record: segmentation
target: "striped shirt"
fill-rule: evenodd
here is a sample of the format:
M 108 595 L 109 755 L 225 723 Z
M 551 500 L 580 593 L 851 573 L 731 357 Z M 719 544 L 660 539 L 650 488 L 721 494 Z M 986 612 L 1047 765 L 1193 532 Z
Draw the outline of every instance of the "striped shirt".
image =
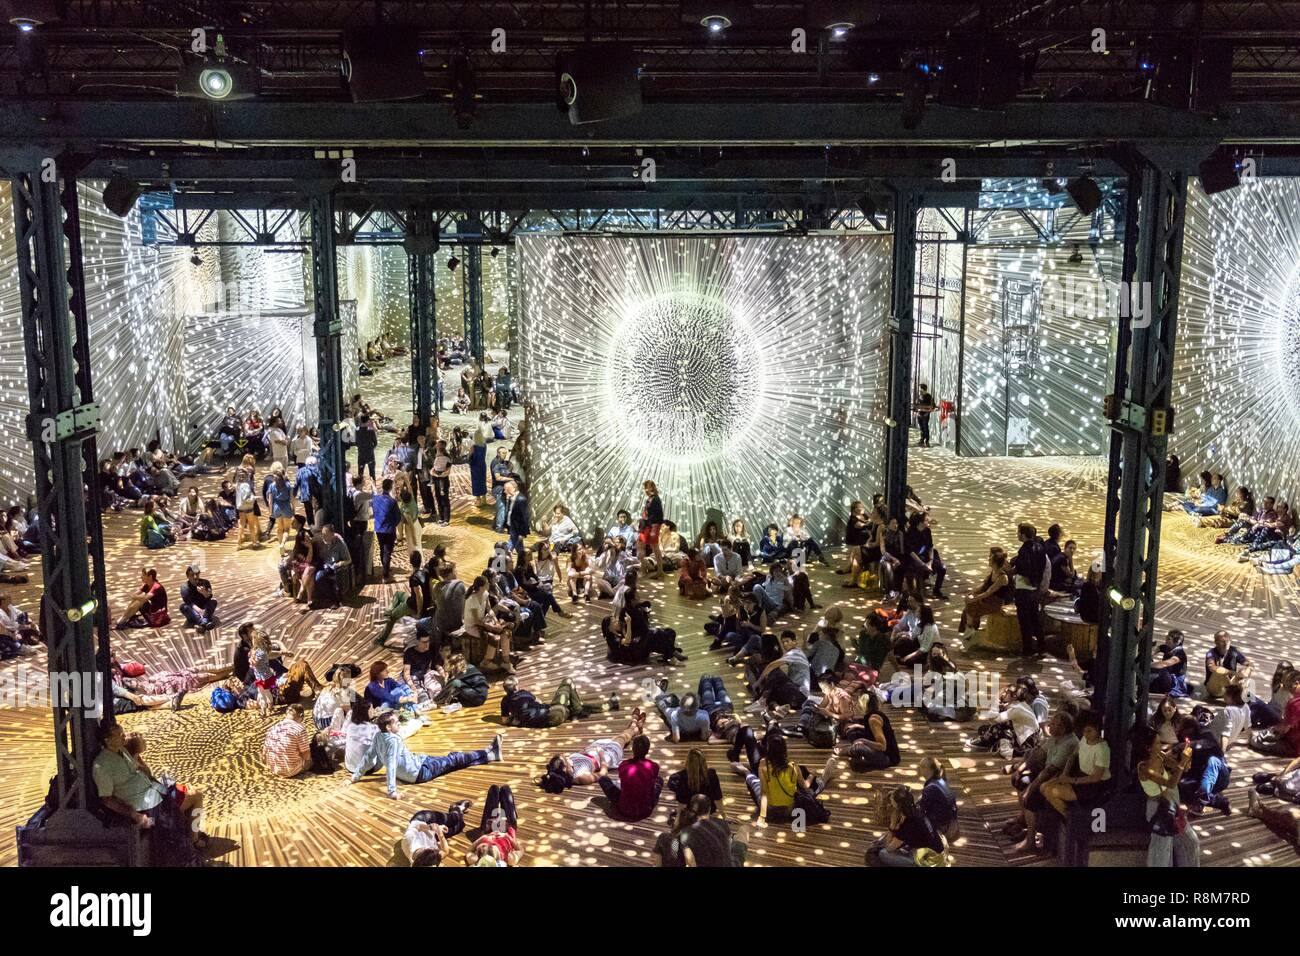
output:
M 311 752 L 309 733 L 305 725 L 287 717 L 270 728 L 263 746 L 263 758 L 270 772 L 278 776 L 292 777 L 302 772 L 310 763 Z

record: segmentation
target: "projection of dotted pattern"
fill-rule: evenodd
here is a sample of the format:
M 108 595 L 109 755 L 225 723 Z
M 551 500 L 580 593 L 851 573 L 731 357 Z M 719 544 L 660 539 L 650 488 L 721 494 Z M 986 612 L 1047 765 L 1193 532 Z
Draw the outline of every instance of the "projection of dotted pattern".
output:
M 558 501 L 570 506 L 582 528 L 608 527 L 620 506 L 639 513 L 643 479 L 658 483 L 668 517 L 689 537 L 707 521 L 744 518 L 753 538 L 769 520 L 783 527 L 792 510 L 806 515 L 815 534 L 835 533 L 854 499 L 867 499 L 881 485 L 890 237 L 886 236 L 575 238 L 531 235 L 519 240 L 521 299 L 519 377 L 530 405 L 531 500 L 539 517 Z
M 1176 411 L 1171 450 L 1180 456 L 1183 474 L 1191 478 L 1202 469 L 1225 474 L 1230 485 L 1246 484 L 1260 496 L 1271 493 L 1294 503 L 1300 486 L 1296 476 L 1300 463 L 1300 301 L 1300 179 L 1258 179 L 1207 198 L 1195 181 L 1189 187 L 1183 256 L 1173 398 Z

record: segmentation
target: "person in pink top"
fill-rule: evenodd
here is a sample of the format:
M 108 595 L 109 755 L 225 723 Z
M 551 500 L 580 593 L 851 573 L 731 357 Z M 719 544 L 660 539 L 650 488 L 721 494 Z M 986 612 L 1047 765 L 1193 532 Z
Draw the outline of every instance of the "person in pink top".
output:
M 618 782 L 610 779 L 607 768 L 602 766 L 599 771 L 598 782 L 616 815 L 625 820 L 640 820 L 650 816 L 658 800 L 663 787 L 658 764 L 648 759 L 650 739 L 642 733 L 631 740 L 632 757 L 623 761 L 618 768 Z

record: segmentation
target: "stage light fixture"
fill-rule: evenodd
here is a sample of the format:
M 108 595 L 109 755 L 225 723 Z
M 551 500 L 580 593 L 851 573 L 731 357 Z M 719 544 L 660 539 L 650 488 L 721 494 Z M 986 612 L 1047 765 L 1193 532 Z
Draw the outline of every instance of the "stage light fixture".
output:
M 711 37 L 720 37 L 731 26 L 743 20 L 747 5 L 746 0 L 682 0 L 680 7 L 680 17 L 683 24 L 703 26 Z
M 11 25 L 15 26 L 21 33 L 32 33 L 37 27 L 60 20 L 59 0 L 8 0 L 2 4 L 3 14 Z
M 1117 588 L 1112 588 L 1109 592 L 1109 596 L 1111 603 L 1125 611 L 1132 611 L 1136 605 L 1135 599 L 1131 597 L 1123 595 L 1121 591 Z
M 1220 147 L 1198 165 L 1198 173 L 1201 187 L 1206 195 L 1214 195 L 1239 186 L 1241 181 L 1240 169 L 1235 152 L 1225 147 Z
M 447 267 L 450 271 L 454 272 L 460 263 L 460 260 L 454 255 L 447 260 Z
M 132 211 L 139 197 L 144 191 L 141 185 L 127 178 L 120 171 L 114 171 L 104 189 L 102 195 L 102 201 L 105 207 L 116 216 L 123 218 L 127 217 Z
M 345 34 L 343 59 L 344 75 L 354 102 L 388 101 L 421 97 L 426 91 L 421 49 L 418 34 L 387 29 L 350 30 Z
M 202 258 L 196 252 L 190 257 L 189 261 L 192 266 L 201 267 L 204 263 Z
M 832 40 L 841 40 L 845 38 L 855 25 L 849 22 L 838 22 L 829 25 L 826 29 L 829 35 Z
M 177 95 L 188 97 L 202 96 L 214 100 L 232 100 L 253 98 L 257 89 L 257 72 L 247 64 L 227 56 L 224 38 L 218 35 L 213 54 L 200 58 L 188 59 L 183 66 L 176 85 Z
M 1081 176 L 1067 183 L 1066 190 L 1081 213 L 1085 215 L 1090 215 L 1100 207 L 1102 202 L 1102 196 L 1100 188 L 1094 180 L 1087 176 Z
M 1082 264 L 1084 261 L 1084 257 L 1081 251 L 1080 244 L 1075 243 L 1071 254 L 1066 261 L 1071 264 Z
M 69 622 L 76 623 L 83 619 L 92 615 L 98 607 L 97 599 L 93 597 L 76 607 L 68 608 L 65 612 L 65 616 Z
M 630 47 L 615 43 L 592 43 L 559 53 L 556 58 L 556 85 L 559 108 L 568 114 L 571 123 L 577 125 L 625 117 L 639 112 L 643 106 L 638 55 Z
M 489 254 L 491 258 L 495 258 L 499 255 L 500 249 L 496 246 L 492 246 Z

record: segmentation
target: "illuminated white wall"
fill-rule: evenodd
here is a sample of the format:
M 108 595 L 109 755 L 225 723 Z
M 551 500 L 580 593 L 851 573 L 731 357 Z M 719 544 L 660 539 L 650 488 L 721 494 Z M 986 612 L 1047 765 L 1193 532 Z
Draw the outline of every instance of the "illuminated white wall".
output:
M 1204 469 L 1224 473 L 1230 483 L 1251 485 L 1258 495 L 1275 494 L 1294 502 L 1300 491 L 1300 203 L 1300 179 L 1260 179 L 1208 198 L 1195 181 L 1189 186 L 1174 383 L 1175 427 L 1170 449 L 1180 456 L 1185 477 Z
M 584 528 L 607 527 L 618 507 L 640 510 L 642 480 L 653 479 L 661 490 L 667 516 L 693 535 L 707 518 L 744 518 L 753 530 L 798 510 L 821 535 L 838 528 L 852 499 L 867 499 L 880 488 L 890 241 L 889 236 L 586 238 L 531 236 L 519 239 L 521 296 L 519 378 L 531 405 L 531 498 L 538 514 L 562 500 Z
M 1004 241 L 969 246 L 966 273 L 962 453 L 970 455 L 1095 455 L 1104 453 L 1107 431 L 1100 409 L 1111 379 L 1110 350 L 1121 251 L 1113 241 L 1078 245 L 1082 263 L 1068 262 L 1076 247 L 1073 242 L 1044 245 L 1035 240 L 1032 227 L 1013 209 L 997 213 L 986 234 Z
M 302 254 L 271 254 L 259 249 L 199 249 L 200 265 L 191 264 L 192 249 L 142 246 L 140 213 L 121 219 L 105 210 L 95 184 L 80 184 L 80 213 L 94 394 L 103 418 L 98 444 L 101 454 L 144 444 L 157 435 L 167 447 L 193 447 L 231 396 L 294 388 L 264 349 L 276 339 L 249 315 L 262 310 L 272 311 L 303 305 Z M 0 501 L 21 501 L 32 489 L 32 454 L 23 428 L 28 404 L 10 186 L 0 182 L 0 410 Z M 211 220 L 204 238 L 219 238 L 223 216 Z M 303 394 L 302 369 L 298 369 L 298 394 Z M 197 317 L 210 315 L 206 324 Z

